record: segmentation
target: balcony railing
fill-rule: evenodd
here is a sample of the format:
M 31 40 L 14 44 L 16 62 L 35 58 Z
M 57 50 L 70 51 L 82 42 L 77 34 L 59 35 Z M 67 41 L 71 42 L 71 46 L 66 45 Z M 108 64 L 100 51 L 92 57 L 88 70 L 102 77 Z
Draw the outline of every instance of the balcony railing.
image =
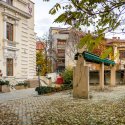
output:
M 16 47 L 16 44 L 18 43 L 11 41 L 7 41 L 7 45 L 10 46 Z
M 8 39 L 4 39 L 4 47 L 11 47 L 16 48 L 16 46 L 18 43 L 14 41 L 9 41 Z
M 57 66 L 65 66 L 65 63 L 57 63 Z
M 58 53 L 57 56 L 60 57 L 65 57 L 65 53 Z
M 64 49 L 65 49 L 65 45 L 59 45 L 61 44 L 57 45 L 58 50 L 59 48 Z

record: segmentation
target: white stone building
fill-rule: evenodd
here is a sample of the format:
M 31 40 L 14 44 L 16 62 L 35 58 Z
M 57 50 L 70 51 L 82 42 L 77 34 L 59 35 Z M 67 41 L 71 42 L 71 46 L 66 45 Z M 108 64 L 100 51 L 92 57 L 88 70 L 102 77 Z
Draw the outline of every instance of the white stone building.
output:
M 29 79 L 33 78 L 36 74 L 36 43 L 34 29 L 34 4 L 32 1 L 28 0 L 0 0 L 0 69 L 2 72 L 4 78 L 15 78 L 18 80 L 22 80 Z

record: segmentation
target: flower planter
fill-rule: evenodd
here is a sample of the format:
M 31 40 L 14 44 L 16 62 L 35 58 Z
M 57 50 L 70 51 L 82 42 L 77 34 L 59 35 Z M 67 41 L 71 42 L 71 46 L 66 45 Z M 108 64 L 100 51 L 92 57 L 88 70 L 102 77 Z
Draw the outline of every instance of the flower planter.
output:
M 0 85 L 0 91 L 5 93 L 6 92 L 10 92 L 10 87 L 7 85 Z
M 17 90 L 26 89 L 29 87 L 26 87 L 22 85 L 23 86 L 15 86 L 16 91 Z

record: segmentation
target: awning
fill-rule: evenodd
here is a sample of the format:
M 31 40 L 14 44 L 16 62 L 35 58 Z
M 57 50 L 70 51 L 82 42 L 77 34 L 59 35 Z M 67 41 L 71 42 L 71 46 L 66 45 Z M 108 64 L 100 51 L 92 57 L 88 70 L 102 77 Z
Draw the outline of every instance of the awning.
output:
M 83 56 L 86 61 L 100 64 L 103 63 L 105 63 L 103 64 L 108 66 L 111 65 L 115 65 L 115 62 L 111 60 L 107 59 L 103 59 L 96 55 L 85 51 L 82 53 L 77 53 L 75 56 L 75 60 L 78 60 L 78 56 L 80 55 Z

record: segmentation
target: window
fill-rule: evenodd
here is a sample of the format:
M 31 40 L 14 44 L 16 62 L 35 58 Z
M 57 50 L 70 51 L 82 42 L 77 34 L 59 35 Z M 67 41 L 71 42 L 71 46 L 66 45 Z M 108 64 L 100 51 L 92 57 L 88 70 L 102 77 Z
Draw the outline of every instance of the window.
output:
M 7 30 L 6 35 L 7 33 L 7 39 L 11 41 L 13 41 L 13 24 L 7 22 Z
M 120 56 L 118 57 L 121 59 L 125 58 L 125 51 L 121 50 L 122 51 L 119 51 Z
M 13 76 L 13 59 L 11 58 L 7 58 L 7 76 Z
M 57 42 L 58 45 L 65 45 L 66 44 L 66 40 L 62 40 L 58 39 Z
M 6 0 L 6 1 L 9 5 L 13 5 L 13 0 Z

